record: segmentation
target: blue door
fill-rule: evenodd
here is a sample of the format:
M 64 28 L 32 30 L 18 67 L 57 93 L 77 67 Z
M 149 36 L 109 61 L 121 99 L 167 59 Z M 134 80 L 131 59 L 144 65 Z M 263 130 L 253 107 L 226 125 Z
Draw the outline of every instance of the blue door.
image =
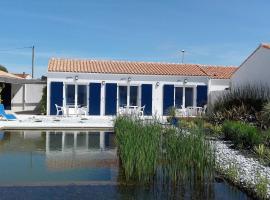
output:
M 101 94 L 101 84 L 99 83 L 90 83 L 89 90 L 89 115 L 100 115 L 100 110 Z
M 141 89 L 141 106 L 145 106 L 144 113 L 144 115 L 152 115 L 152 84 L 142 84 Z
M 50 89 L 50 115 L 56 115 L 56 108 L 55 104 L 59 106 L 63 106 L 63 82 L 51 82 Z
M 108 83 L 107 85 L 106 83 L 105 94 L 105 115 L 116 115 L 117 103 L 117 84 L 113 83 Z
M 164 85 L 163 90 L 163 115 L 168 115 L 168 110 L 169 108 L 174 106 L 174 85 Z
M 207 104 L 208 98 L 208 87 L 206 86 L 197 86 L 197 106 L 202 107 Z

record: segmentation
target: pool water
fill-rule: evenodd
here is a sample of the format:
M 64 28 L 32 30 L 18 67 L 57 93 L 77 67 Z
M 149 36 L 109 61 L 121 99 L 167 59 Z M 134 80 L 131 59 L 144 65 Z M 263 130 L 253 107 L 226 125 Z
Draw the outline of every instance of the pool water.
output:
M 72 199 L 76 198 L 81 199 L 109 199 L 249 199 L 244 193 L 224 182 L 215 182 L 206 186 L 202 184 L 202 186 L 181 190 L 181 186 L 174 188 L 157 184 L 146 186 L 139 183 L 127 184 L 121 179 L 121 170 L 119 163 L 115 141 L 115 133 L 106 131 L 53 131 L 6 131 L 0 133 L 0 195 L 1 199 L 16 199 L 19 197 L 22 199 L 49 199 Z

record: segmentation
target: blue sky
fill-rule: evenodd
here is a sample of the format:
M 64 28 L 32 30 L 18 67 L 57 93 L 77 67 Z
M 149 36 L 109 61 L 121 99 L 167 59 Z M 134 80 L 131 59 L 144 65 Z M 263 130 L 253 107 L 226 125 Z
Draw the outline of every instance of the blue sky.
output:
M 206 0 L 202 1 L 196 0 L 166 0 L 62 0 L 0 0 L 0 23 L 1 27 L 0 36 L 0 63 L 8 68 L 12 72 L 31 72 L 31 49 L 11 49 L 35 45 L 36 51 L 36 75 L 39 76 L 46 73 L 49 58 L 54 57 L 105 59 L 140 61 L 181 62 L 181 49 L 186 49 L 185 62 L 190 63 L 212 64 L 219 65 L 238 65 L 262 42 L 270 42 L 270 1 L 237 0 Z

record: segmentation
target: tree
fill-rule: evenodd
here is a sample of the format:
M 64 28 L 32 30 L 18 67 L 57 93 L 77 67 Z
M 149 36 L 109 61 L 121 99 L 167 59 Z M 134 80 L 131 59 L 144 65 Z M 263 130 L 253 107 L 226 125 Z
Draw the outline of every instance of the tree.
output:
M 0 71 L 8 72 L 7 68 L 0 64 Z

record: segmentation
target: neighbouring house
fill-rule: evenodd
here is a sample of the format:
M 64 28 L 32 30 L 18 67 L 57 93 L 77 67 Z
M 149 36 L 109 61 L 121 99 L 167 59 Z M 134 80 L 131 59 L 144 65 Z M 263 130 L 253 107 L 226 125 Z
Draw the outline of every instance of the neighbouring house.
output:
M 201 107 L 208 103 L 208 98 L 211 92 L 216 91 L 223 91 L 230 86 L 230 77 L 237 67 L 213 66 L 194 64 L 157 63 L 151 62 L 106 61 L 100 60 L 56 59 L 52 58 L 49 62 L 48 66 L 47 83 L 47 114 L 52 115 L 56 115 L 56 109 L 55 104 L 61 106 L 70 107 L 69 112 L 72 113 L 72 108 L 76 108 L 82 106 L 87 108 L 89 115 L 104 116 L 112 116 L 117 115 L 120 107 L 127 106 L 145 106 L 144 115 L 155 115 L 159 116 L 166 115 L 169 108 L 173 106 L 178 108 L 192 106 L 197 106 Z
M 13 112 L 24 111 L 37 111 L 42 95 L 42 91 L 43 89 L 46 85 L 46 81 L 44 81 L 37 79 L 32 79 L 31 76 L 24 74 L 13 74 L 1 71 L 0 72 L 0 83 L 4 86 L 2 91 L 1 92 L 1 96 L 2 102 L 4 105 L 5 109 L 10 110 Z
M 232 76 L 231 79 L 232 88 L 239 87 L 246 85 L 265 85 L 269 87 L 270 87 L 270 45 L 268 44 L 260 44 L 256 50 L 242 63 Z
M 32 79 L 32 76 L 31 75 L 24 72 L 20 74 L 18 73 L 14 73 L 14 75 L 15 75 L 22 78 L 27 79 Z

